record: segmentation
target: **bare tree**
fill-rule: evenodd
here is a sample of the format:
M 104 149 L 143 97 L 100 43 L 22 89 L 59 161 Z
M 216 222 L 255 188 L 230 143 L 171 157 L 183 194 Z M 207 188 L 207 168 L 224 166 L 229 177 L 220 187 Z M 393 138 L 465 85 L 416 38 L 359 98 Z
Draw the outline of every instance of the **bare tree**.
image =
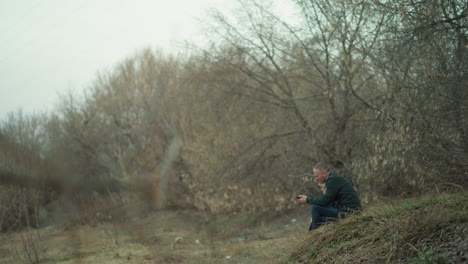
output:
M 275 106 L 286 112 L 290 112 L 297 124 L 293 131 L 303 130 L 301 138 L 308 141 L 315 151 L 307 150 L 315 155 L 311 159 L 329 161 L 339 168 L 351 170 L 353 148 L 365 142 L 365 134 L 361 130 L 361 124 L 369 118 L 362 112 L 371 111 L 385 115 L 384 110 L 377 106 L 383 93 L 375 87 L 375 73 L 371 67 L 371 52 L 379 39 L 382 28 L 388 17 L 384 12 L 374 13 L 375 9 L 370 2 L 336 1 L 295 1 L 300 15 L 300 23 L 296 25 L 290 24 L 277 15 L 266 5 L 248 1 L 242 1 L 242 8 L 239 12 L 237 24 L 218 12 L 214 14 L 216 23 L 213 29 L 228 47 L 214 52 L 213 61 L 235 69 L 245 77 L 233 79 L 219 73 L 219 83 L 224 83 L 231 93 L 238 93 L 258 101 Z

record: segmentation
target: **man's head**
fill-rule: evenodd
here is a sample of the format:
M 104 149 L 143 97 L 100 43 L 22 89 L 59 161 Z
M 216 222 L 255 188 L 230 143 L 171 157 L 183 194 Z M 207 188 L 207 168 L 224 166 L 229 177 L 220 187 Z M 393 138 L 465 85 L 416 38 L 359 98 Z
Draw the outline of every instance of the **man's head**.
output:
M 316 181 L 323 184 L 326 180 L 331 170 L 329 166 L 325 163 L 321 162 L 322 163 L 318 163 L 313 169 L 313 173 Z

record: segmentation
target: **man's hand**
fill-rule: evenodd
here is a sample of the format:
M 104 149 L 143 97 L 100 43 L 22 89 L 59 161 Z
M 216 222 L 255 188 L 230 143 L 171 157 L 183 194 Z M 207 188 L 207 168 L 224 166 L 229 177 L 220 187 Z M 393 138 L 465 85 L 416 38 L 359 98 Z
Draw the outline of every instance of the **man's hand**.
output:
M 296 196 L 299 198 L 299 203 L 306 204 L 307 202 L 306 203 L 307 196 L 305 195 L 300 195 Z

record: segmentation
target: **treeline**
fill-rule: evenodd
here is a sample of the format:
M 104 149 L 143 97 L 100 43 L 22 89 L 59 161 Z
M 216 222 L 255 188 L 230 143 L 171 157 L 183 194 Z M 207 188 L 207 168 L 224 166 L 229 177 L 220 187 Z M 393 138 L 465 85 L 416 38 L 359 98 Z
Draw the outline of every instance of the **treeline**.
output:
M 170 56 L 149 49 L 123 61 L 111 71 L 99 75 L 83 94 L 68 94 L 62 97 L 57 110 L 47 115 L 26 116 L 20 112 L 12 113 L 1 125 L 0 135 L 1 161 L 1 203 L 6 204 L 12 193 L 22 193 L 26 205 L 33 200 L 42 205 L 58 204 L 71 208 L 77 218 L 93 218 L 94 212 L 120 208 L 130 200 L 143 201 L 148 208 L 189 207 L 214 213 L 242 211 L 281 211 L 291 206 L 291 196 L 310 191 L 304 181 L 317 161 L 327 161 L 352 181 L 363 195 L 416 195 L 435 188 L 465 188 L 468 164 L 467 89 L 468 7 L 466 2 L 457 0 L 417 2 L 411 1 L 295 0 L 297 21 L 288 23 L 275 13 L 271 2 L 244 1 L 233 19 L 216 12 L 211 13 L 211 43 L 207 50 L 193 50 L 184 55 Z M 40 193 L 41 198 L 27 199 L 30 187 Z M 8 214 L 2 205 L 2 220 Z M 41 210 L 29 210 L 33 216 Z

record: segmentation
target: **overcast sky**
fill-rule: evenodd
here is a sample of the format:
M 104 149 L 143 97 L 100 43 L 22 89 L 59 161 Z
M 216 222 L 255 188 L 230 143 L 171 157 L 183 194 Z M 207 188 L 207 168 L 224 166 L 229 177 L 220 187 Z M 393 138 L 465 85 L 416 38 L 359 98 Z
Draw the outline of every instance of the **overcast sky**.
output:
M 109 70 L 126 57 L 132 56 L 145 47 L 160 48 L 166 53 L 182 50 L 184 40 L 191 41 L 201 37 L 199 24 L 196 20 L 204 17 L 208 8 L 231 9 L 235 0 L 0 0 L 0 120 L 4 120 L 8 112 L 16 111 L 21 108 L 27 114 L 38 112 L 53 111 L 58 101 L 58 94 L 71 90 L 79 93 L 91 83 L 97 72 Z

